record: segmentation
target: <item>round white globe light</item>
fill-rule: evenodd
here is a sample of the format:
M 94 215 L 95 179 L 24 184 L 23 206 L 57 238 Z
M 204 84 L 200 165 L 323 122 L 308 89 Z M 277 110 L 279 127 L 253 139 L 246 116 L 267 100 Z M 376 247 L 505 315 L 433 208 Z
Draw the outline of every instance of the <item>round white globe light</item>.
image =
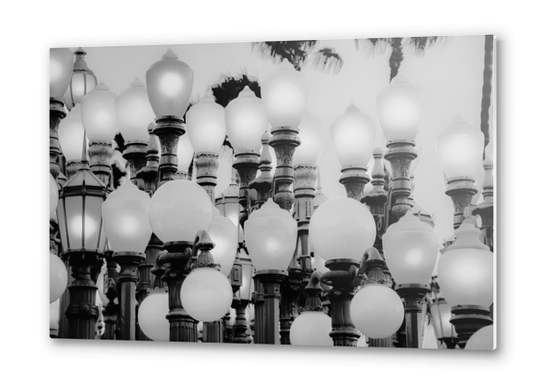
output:
M 333 341 L 330 335 L 332 329 L 331 318 L 323 312 L 305 311 L 300 314 L 294 321 L 291 326 L 290 335 L 291 344 L 298 346 L 333 346 Z
M 170 329 L 169 322 L 166 316 L 169 312 L 168 296 L 168 292 L 154 292 L 145 298 L 139 307 L 138 318 L 139 327 L 148 338 L 154 341 L 169 341 L 169 331 Z
M 489 325 L 480 329 L 473 334 L 468 340 L 465 346 L 464 350 L 480 350 L 484 351 L 490 350 L 494 350 L 495 348 L 494 340 L 493 336 L 494 330 L 493 325 Z
M 68 272 L 62 260 L 57 256 L 51 253 L 50 256 L 50 303 L 52 303 L 59 299 L 65 291 L 67 287 L 68 281 Z

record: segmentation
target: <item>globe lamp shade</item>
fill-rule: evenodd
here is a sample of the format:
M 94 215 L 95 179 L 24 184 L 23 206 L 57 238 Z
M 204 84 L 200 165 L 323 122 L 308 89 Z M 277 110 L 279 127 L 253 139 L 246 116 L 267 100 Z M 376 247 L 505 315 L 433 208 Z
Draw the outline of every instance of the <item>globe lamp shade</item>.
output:
M 63 99 L 63 97 L 67 90 L 73 73 L 73 64 L 74 66 L 73 54 L 69 48 L 52 48 L 50 51 L 50 97 L 59 101 Z
M 446 129 L 437 137 L 436 146 L 441 166 L 447 179 L 460 178 L 467 178 L 475 180 L 480 172 L 482 164 L 482 159 L 484 148 L 484 137 L 482 132 L 469 124 L 458 114 L 451 125 Z
M 59 124 L 58 132 L 58 136 L 63 155 L 67 161 L 80 161 L 82 157 L 85 134 L 85 129 L 82 122 L 81 109 L 81 105 L 77 104 Z
M 495 350 L 494 337 L 493 339 L 494 330 L 493 325 L 489 325 L 478 330 L 470 337 L 465 346 L 464 350 Z
M 480 241 L 481 232 L 474 225 L 470 219 L 466 219 L 455 232 L 456 241 L 446 249 L 438 261 L 439 285 L 443 296 L 451 306 L 464 305 L 474 305 L 489 308 L 493 301 L 493 270 L 494 266 L 493 255 L 489 248 Z
M 59 195 L 58 192 L 58 185 L 54 178 L 50 174 L 50 219 L 52 219 L 55 213 L 57 208 Z
M 151 201 L 149 214 L 150 222 L 153 231 L 160 240 L 164 243 L 182 241 L 193 242 L 198 231 L 202 230 L 208 230 L 211 224 L 213 217 L 213 206 L 208 195 L 202 187 L 192 181 L 186 180 L 172 180 L 159 187 L 153 195 Z
M 264 105 L 270 122 L 273 128 L 284 127 L 290 127 L 297 128 L 301 121 L 305 113 L 309 95 L 309 83 L 307 78 L 301 73 L 295 70 L 292 64 L 284 59 L 276 72 L 275 72 L 262 83 L 262 100 Z
M 75 55 L 75 61 L 73 65 L 73 72 L 67 91 L 64 96 L 64 100 L 66 107 L 70 110 L 81 101 L 86 94 L 94 89 L 97 84 L 97 79 L 92 70 L 90 70 L 84 58 L 87 53 L 82 48 L 78 48 L 73 54 Z
M 290 335 L 291 345 L 302 346 L 333 346 L 333 341 L 330 335 L 332 328 L 331 318 L 323 312 L 309 311 L 304 311 L 297 317 L 296 317 L 291 326 Z
M 313 250 L 325 260 L 345 258 L 361 260 L 366 249 L 373 246 L 376 235 L 376 229 L 374 219 L 368 208 L 356 200 L 345 197 L 338 197 L 329 200 L 320 205 L 313 215 L 309 224 L 310 242 Z
M 325 137 L 325 127 L 321 120 L 308 113 L 306 113 L 301 121 L 299 125 L 299 132 L 298 136 L 301 142 L 301 143 L 296 149 L 294 153 L 293 162 L 294 166 L 301 165 L 309 165 L 314 166 L 316 165 L 324 147 Z
M 261 146 L 261 137 L 267 129 L 268 125 L 268 121 L 266 112 L 262 102 L 247 85 L 239 94 L 238 97 L 230 102 L 225 109 L 225 113 L 227 134 L 235 153 L 259 153 Z
M 258 210 L 252 213 L 249 218 L 245 223 L 245 236 L 248 252 L 255 268 L 257 271 L 268 270 L 286 270 L 293 256 L 295 250 L 297 237 L 297 223 L 286 210 L 282 209 L 269 198 L 268 201 Z
M 67 288 L 68 280 L 68 272 L 62 260 L 58 256 L 51 253 L 50 256 L 50 303 L 52 303 L 59 299 Z
M 125 182 L 110 194 L 102 205 L 102 214 L 104 222 L 106 234 L 112 248 L 116 252 L 134 252 L 143 253 L 152 235 L 152 230 L 149 221 L 149 210 L 151 199 L 148 194 L 138 189 L 135 185 L 130 182 Z
M 188 135 L 196 153 L 204 152 L 211 153 L 219 153 L 226 135 L 225 111 L 223 107 L 215 102 L 214 97 L 209 92 L 201 101 L 190 108 L 186 115 L 186 123 Z
M 404 309 L 402 301 L 395 291 L 381 284 L 368 284 L 358 291 L 352 299 L 350 313 L 353 324 L 363 335 L 375 339 L 386 338 L 394 334 L 400 327 L 404 318 Z
M 228 219 L 220 215 L 219 210 L 213 207 L 213 220 L 209 228 L 208 233 L 215 245 L 211 252 L 216 263 L 220 265 L 220 272 L 227 277 L 231 270 L 234 263 L 237 252 L 238 240 L 238 228 Z
M 138 323 L 141 330 L 148 338 L 154 341 L 169 341 L 170 325 L 166 316 L 169 312 L 168 292 L 157 291 L 159 292 L 151 292 L 143 301 L 139 306 L 138 315 Z
M 422 90 L 418 87 L 410 83 L 402 76 L 398 75 L 392 80 L 391 84 L 384 88 L 378 96 L 376 102 L 377 118 L 384 135 L 388 141 L 404 140 L 407 141 L 414 141 L 418 133 L 424 118 L 425 108 L 425 102 Z
M 185 135 L 180 136 L 178 141 L 177 148 L 178 170 L 182 172 L 188 173 L 189 168 L 194 156 L 195 152 L 188 134 L 183 134 Z
M 396 284 L 415 284 L 428 285 L 435 267 L 439 250 L 438 236 L 431 226 L 413 215 L 409 210 L 400 220 L 388 227 L 387 231 L 382 238 L 384 255 L 386 255 L 386 262 Z
M 338 117 L 331 126 L 330 131 L 332 145 L 335 153 L 342 167 L 357 166 L 366 167 L 372 157 L 373 150 L 376 136 L 376 126 L 374 122 L 368 115 L 364 114 L 352 103 L 346 110 L 344 114 Z
M 177 55 L 169 48 L 168 51 L 163 55 L 161 60 L 153 64 L 146 73 L 146 81 L 149 100 L 156 117 L 170 116 L 183 117 L 188 106 L 192 90 L 194 78 L 193 72 L 187 64 L 179 60 Z
M 110 89 L 103 83 L 99 83 L 91 92 L 87 93 L 81 102 L 81 108 L 82 122 L 87 134 L 89 141 L 110 143 L 113 139 L 118 129 L 115 105 L 116 95 L 108 90 Z
M 203 267 L 193 270 L 186 278 L 181 288 L 181 300 L 183 307 L 191 317 L 199 321 L 206 322 L 212 322 L 220 319 L 228 312 L 232 302 L 233 296 L 232 288 L 227 277 L 216 269 Z
M 137 77 L 131 84 L 129 88 L 120 93 L 115 102 L 115 105 L 120 133 L 126 142 L 142 142 L 149 143 L 149 138 L 148 127 L 155 117 L 154 112 L 150 104 L 145 84 Z

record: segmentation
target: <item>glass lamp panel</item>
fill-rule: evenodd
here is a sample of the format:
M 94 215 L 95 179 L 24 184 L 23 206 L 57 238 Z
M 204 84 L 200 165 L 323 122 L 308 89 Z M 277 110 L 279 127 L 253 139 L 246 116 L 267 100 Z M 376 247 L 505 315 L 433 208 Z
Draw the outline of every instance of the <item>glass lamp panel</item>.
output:
M 416 137 L 423 121 L 425 110 L 425 102 L 423 94 L 420 88 L 410 83 L 402 76 L 398 75 L 392 81 L 377 97 L 376 104 L 377 116 L 379 124 L 385 136 L 388 141 L 403 140 L 413 141 Z
M 67 230 L 66 237 L 68 241 L 67 247 L 63 250 L 78 250 L 84 248 L 84 231 L 90 233 L 98 231 L 98 225 L 90 218 L 84 217 L 82 200 L 83 200 L 81 196 L 70 196 L 64 198 L 64 207 L 67 221 L 66 226 Z
M 194 149 L 190 140 L 189 136 L 185 132 L 185 134 L 179 137 L 177 148 L 178 168 L 179 171 L 187 172 L 194 156 Z
M 108 143 L 112 141 L 117 131 L 117 121 L 115 105 L 116 95 L 108 90 L 110 89 L 103 83 L 99 83 L 93 91 L 87 93 L 81 102 L 81 108 L 82 122 L 87 134 L 89 141 L 105 142 Z
M 330 335 L 332 329 L 331 318 L 323 312 L 304 311 L 292 323 L 290 331 L 290 339 L 292 345 L 303 346 L 333 346 L 333 341 Z
M 451 316 L 451 308 L 452 306 L 445 301 L 441 299 L 438 302 L 432 305 L 430 310 L 433 321 L 433 325 L 437 339 L 457 337 L 455 330 L 453 326 L 450 322 Z
M 259 153 L 261 146 L 261 137 L 268 127 L 268 121 L 266 112 L 262 102 L 247 85 L 236 99 L 232 100 L 225 109 L 225 113 L 227 134 L 235 153 Z
M 227 277 L 231 270 L 237 253 L 238 237 L 238 231 L 236 226 L 228 219 L 220 215 L 220 214 L 216 208 L 214 212 L 213 220 L 209 229 L 208 233 L 215 245 L 211 252 L 216 263 L 220 264 L 220 272 Z
M 474 127 L 468 124 L 459 114 L 454 120 L 451 126 L 446 129 L 437 137 L 436 144 L 438 154 L 441 166 L 447 179 L 459 177 L 467 177 L 472 179 L 476 179 L 481 169 L 484 146 L 484 137 L 482 132 Z
M 245 236 L 247 248 L 251 259 L 257 271 L 272 269 L 279 270 L 286 270 L 293 256 L 295 250 L 297 237 L 297 223 L 287 211 L 283 210 L 270 199 L 260 209 L 252 213 L 245 223 Z
M 145 85 L 142 81 L 137 78 L 131 84 L 129 88 L 120 93 L 116 99 L 115 104 L 119 128 L 124 140 L 128 142 L 135 141 L 149 142 L 149 138 L 148 127 L 155 117 L 154 112 L 150 104 Z
M 153 64 L 146 73 L 146 81 L 149 100 L 156 117 L 169 116 L 183 117 L 187 109 L 192 91 L 194 76 L 193 72 L 187 64 L 179 60 L 177 55 L 169 48 L 168 51 L 163 55 L 161 60 Z
M 346 110 L 344 114 L 338 117 L 333 123 L 330 128 L 331 140 L 334 151 L 342 167 L 355 166 L 361 166 L 366 167 L 372 156 L 376 135 L 376 126 L 373 120 L 367 115 L 362 113 L 355 105 L 351 104 Z
M 149 216 L 150 198 L 148 194 L 140 190 L 130 182 L 126 182 L 110 194 L 102 205 L 102 212 L 106 235 L 111 244 L 112 248 L 117 252 L 144 252 L 152 234 L 152 230 L 149 221 Z
M 286 60 L 283 60 L 277 71 L 263 82 L 261 91 L 262 95 L 262 99 L 270 122 L 273 128 L 282 127 L 298 127 L 305 113 L 309 95 L 309 83 L 307 78 L 301 73 L 295 70 L 292 64 Z
M 391 225 L 383 236 L 383 249 L 388 267 L 394 279 L 397 284 L 421 284 L 428 285 L 430 281 L 437 259 L 439 249 L 438 236 L 431 226 L 414 216 L 409 210 L 399 221 Z
M 326 135 L 325 131 L 325 127 L 321 120 L 308 113 L 304 115 L 304 116 L 299 125 L 299 132 L 298 136 L 301 142 L 301 143 L 296 149 L 294 153 L 293 162 L 294 166 L 299 165 L 316 165 L 323 149 Z
M 239 222 L 239 205 L 238 201 L 225 201 L 223 206 L 224 212 L 224 216 L 227 218 L 237 227 Z
M 84 227 L 84 248 L 88 250 L 95 250 L 99 252 L 103 251 L 105 244 L 106 235 L 105 234 L 102 218 L 102 207 L 103 199 L 100 197 L 87 195 L 85 199 L 84 216 L 85 214 Z
M 343 258 L 348 258 L 357 260 L 361 260 L 366 249 L 373 246 L 376 235 L 376 229 L 374 219 L 368 208 L 356 200 L 345 197 L 338 197 L 329 200 L 320 205 L 313 215 L 310 222 L 309 228 L 310 240 L 313 251 L 318 254 L 325 260 L 329 260 Z
M 150 339 L 154 341 L 169 341 L 170 326 L 169 321 L 165 316 L 169 313 L 168 292 L 153 292 L 143 300 L 138 310 L 138 323 L 143 333 Z
M 83 148 L 83 139 L 85 136 L 85 130 L 83 126 L 81 114 L 81 107 L 78 103 L 59 124 L 58 135 L 62 152 L 67 161 L 76 161 L 81 160 Z
M 254 268 L 252 264 L 247 258 L 242 261 L 242 284 L 240 288 L 240 296 L 241 300 L 250 300 L 252 293 L 254 290 L 254 286 L 252 278 L 254 274 Z M 244 256 L 248 256 L 245 252 Z
M 225 112 L 223 107 L 216 103 L 212 94 L 208 94 L 198 103 L 189 109 L 186 115 L 186 122 L 188 135 L 196 153 L 203 152 L 219 153 L 226 135 L 226 131 Z
M 193 242 L 196 235 L 199 230 L 208 230 L 211 224 L 213 216 L 213 206 L 208 195 L 202 187 L 192 181 L 186 180 L 172 180 L 160 186 L 152 196 L 149 214 L 150 222 L 153 231 L 160 240 L 164 242 L 183 241 Z
M 50 97 L 61 101 L 69 85 L 70 80 L 72 76 L 74 59 L 71 50 L 67 48 L 52 48 L 50 51 Z

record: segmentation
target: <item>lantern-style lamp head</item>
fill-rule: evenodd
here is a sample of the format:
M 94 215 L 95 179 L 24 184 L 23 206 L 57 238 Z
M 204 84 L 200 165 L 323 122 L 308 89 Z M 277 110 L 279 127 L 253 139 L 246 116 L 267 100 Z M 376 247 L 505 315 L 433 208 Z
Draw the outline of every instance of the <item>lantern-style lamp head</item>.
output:
M 183 241 L 192 243 L 198 231 L 202 229 L 208 230 L 211 224 L 213 216 L 213 206 L 208 195 L 202 187 L 192 181 L 186 180 L 171 180 L 159 187 L 152 196 L 149 214 L 150 222 L 153 231 L 160 240 L 165 243 Z
M 92 70 L 89 69 L 85 59 L 86 53 L 82 48 L 78 48 L 73 54 L 75 57 L 75 61 L 73 65 L 73 72 L 67 92 L 64 96 L 64 100 L 66 107 L 70 110 L 81 101 L 86 94 L 94 89 L 97 84 L 97 79 Z
M 297 237 L 297 223 L 288 212 L 282 209 L 269 198 L 268 201 L 258 210 L 252 213 L 249 218 L 245 223 L 245 235 L 247 248 L 251 259 L 257 271 L 270 270 L 286 270 L 293 256 L 295 250 Z
M 376 136 L 376 126 L 374 122 L 368 115 L 364 114 L 352 103 L 346 110 L 344 114 L 338 117 L 331 126 L 330 131 L 333 148 L 338 160 L 343 168 L 354 166 L 366 167 L 371 158 Z
M 438 298 L 435 303 L 431 304 L 430 311 L 432 319 L 433 326 L 435 333 L 436 338 L 441 341 L 457 338 L 457 334 L 453 326 L 450 321 L 452 315 L 451 310 L 452 306 L 443 298 Z
M 415 85 L 411 84 L 403 76 L 399 75 L 392 80 L 391 84 L 384 88 L 377 97 L 376 103 L 377 115 L 379 124 L 385 136 L 388 141 L 394 141 L 398 140 L 411 141 L 415 140 L 423 121 L 425 110 L 425 101 L 421 89 Z
M 249 302 L 252 298 L 252 294 L 254 291 L 254 286 L 253 277 L 255 270 L 250 258 L 243 247 L 239 252 L 239 261 L 241 265 L 241 270 L 242 274 L 241 279 L 241 286 L 239 289 L 239 298 L 245 302 Z
M 302 74 L 294 69 L 293 65 L 288 60 L 283 60 L 277 71 L 264 81 L 262 85 L 262 99 L 272 128 L 287 127 L 297 128 L 301 121 L 305 113 L 309 95 L 309 83 L 307 78 Z
M 154 341 L 169 341 L 170 325 L 166 316 L 169 312 L 168 293 L 164 291 L 156 291 L 149 294 L 139 306 L 138 315 L 138 320 L 139 326 L 143 333 L 150 339 Z
M 262 102 L 247 85 L 239 94 L 238 97 L 230 102 L 225 109 L 225 113 L 227 134 L 230 141 L 236 154 L 245 153 L 254 153 L 259 154 L 261 146 L 261 137 L 268 127 L 268 121 L 266 112 Z
M 201 101 L 190 108 L 186 115 L 186 123 L 188 135 L 196 153 L 206 152 L 209 153 L 219 153 L 226 135 L 225 111 L 223 107 L 215 102 L 215 97 L 209 92 Z
M 439 250 L 438 237 L 436 233 L 430 225 L 417 218 L 411 211 L 408 211 L 400 220 L 388 227 L 388 228 L 382 239 L 383 243 L 383 249 L 386 259 L 386 263 L 397 285 L 398 284 L 412 284 L 429 285 L 432 274 L 436 263 Z
M 239 222 L 239 187 L 235 179 L 235 175 L 232 175 L 232 179 L 230 184 L 223 192 L 220 197 L 216 200 L 217 207 L 222 215 L 227 218 L 237 227 Z
M 74 63 L 73 59 L 73 55 L 70 49 L 66 48 L 52 48 L 50 51 L 50 98 L 61 101 L 68 88 L 73 71 L 73 67 Z
M 440 258 L 438 263 L 439 283 L 442 295 L 451 306 L 462 305 L 474 305 L 489 308 L 493 301 L 493 254 L 486 245 L 480 241 L 481 231 L 475 227 L 472 217 L 464 220 L 460 227 L 455 232 L 456 240 L 452 245 L 448 246 Z
M 163 55 L 161 60 L 153 64 L 146 73 L 146 81 L 149 100 L 157 118 L 165 116 L 175 116 L 179 118 L 183 117 L 188 106 L 193 86 L 194 74 L 190 67 L 185 63 L 179 60 L 177 55 L 169 48 L 168 51 Z
M 222 216 L 216 208 L 213 208 L 213 220 L 209 229 L 208 233 L 215 245 L 212 251 L 213 258 L 220 266 L 220 272 L 227 277 L 231 270 L 237 253 L 238 239 L 238 229 L 230 220 Z
M 185 134 L 178 138 L 177 151 L 178 169 L 180 172 L 184 172 L 188 174 L 188 171 L 194 157 L 195 152 L 190 139 L 189 135 Z
M 317 253 L 325 260 L 329 260 L 345 258 L 350 259 L 361 260 L 366 249 L 373 246 L 376 235 L 376 229 L 374 219 L 368 208 L 356 200 L 345 197 L 338 197 L 329 200 L 320 205 L 313 215 L 310 222 L 309 229 L 311 246 L 315 253 Z
M 299 132 L 298 136 L 301 142 L 301 143 L 296 149 L 294 153 L 293 162 L 294 166 L 303 165 L 309 165 L 314 166 L 316 165 L 324 147 L 325 137 L 325 127 L 322 121 L 309 113 L 306 113 L 303 117 L 299 125 Z
M 99 142 L 110 143 L 113 139 L 118 129 L 115 105 L 116 95 L 108 90 L 109 88 L 105 84 L 101 82 L 81 100 L 81 108 L 82 122 L 87 134 L 89 141 L 94 142 Z
M 149 139 L 148 127 L 155 117 L 155 115 L 149 101 L 145 84 L 137 77 L 131 84 L 129 88 L 120 93 L 116 99 L 115 104 L 119 128 L 121 134 L 126 142 L 143 142 L 148 143 Z
M 457 115 L 451 126 L 446 129 L 437 137 L 436 144 L 438 154 L 441 166 L 448 180 L 456 178 L 467 178 L 475 181 L 480 172 L 484 147 L 484 137 L 482 132 L 469 124 L 459 115 Z
M 64 119 L 60 122 L 58 130 L 58 135 L 62 152 L 68 162 L 71 161 L 81 161 L 82 149 L 84 141 L 85 133 L 85 129 L 83 126 L 81 112 L 81 105 L 77 104 L 71 110 Z
M 149 209 L 151 200 L 148 194 L 140 190 L 132 182 L 126 182 L 110 194 L 102 206 L 102 213 L 107 237 L 112 247 L 115 252 L 134 252 L 143 253 L 152 235 L 152 230 L 148 219 L 149 215 Z

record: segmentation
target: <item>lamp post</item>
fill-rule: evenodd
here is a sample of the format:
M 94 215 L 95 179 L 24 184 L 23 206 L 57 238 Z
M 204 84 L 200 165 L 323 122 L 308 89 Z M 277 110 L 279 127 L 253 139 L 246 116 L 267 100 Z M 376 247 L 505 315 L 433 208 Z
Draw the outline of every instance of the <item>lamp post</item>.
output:
M 482 187 L 483 189 L 483 202 L 475 207 L 472 212 L 475 215 L 480 215 L 482 223 L 481 226 L 482 233 L 484 234 L 484 241 L 491 251 L 493 251 L 493 172 L 493 161 L 490 157 L 486 155 L 486 158 L 483 163 L 485 174 Z M 491 141 L 488 145 L 492 145 Z
M 335 153 L 342 167 L 341 174 L 340 183 L 344 185 L 347 192 L 347 196 L 356 200 L 360 201 L 362 195 L 366 184 L 369 180 L 367 173 L 367 165 L 370 159 L 374 144 L 376 135 L 376 127 L 374 122 L 369 116 L 364 114 L 352 103 L 346 110 L 344 114 L 338 117 L 333 123 L 330 129 L 332 145 Z
M 65 94 L 63 99 L 66 106 L 70 111 L 78 104 L 87 93 L 92 91 L 97 86 L 97 79 L 92 70 L 89 69 L 85 59 L 87 52 L 80 47 L 72 53 L 75 57 L 75 60 L 73 64 L 73 73 L 66 93 Z
M 238 264 L 238 272 L 240 276 L 240 285 L 233 299 L 232 306 L 235 310 L 236 317 L 233 327 L 233 343 L 237 343 L 246 344 L 251 342 L 251 338 L 249 332 L 250 328 L 247 320 L 247 307 L 251 300 L 254 293 L 254 286 L 252 277 L 254 274 L 254 267 L 244 248 L 240 248 L 238 259 L 235 264 Z M 232 268 L 232 273 L 235 271 Z M 251 318 L 253 321 L 254 317 Z

